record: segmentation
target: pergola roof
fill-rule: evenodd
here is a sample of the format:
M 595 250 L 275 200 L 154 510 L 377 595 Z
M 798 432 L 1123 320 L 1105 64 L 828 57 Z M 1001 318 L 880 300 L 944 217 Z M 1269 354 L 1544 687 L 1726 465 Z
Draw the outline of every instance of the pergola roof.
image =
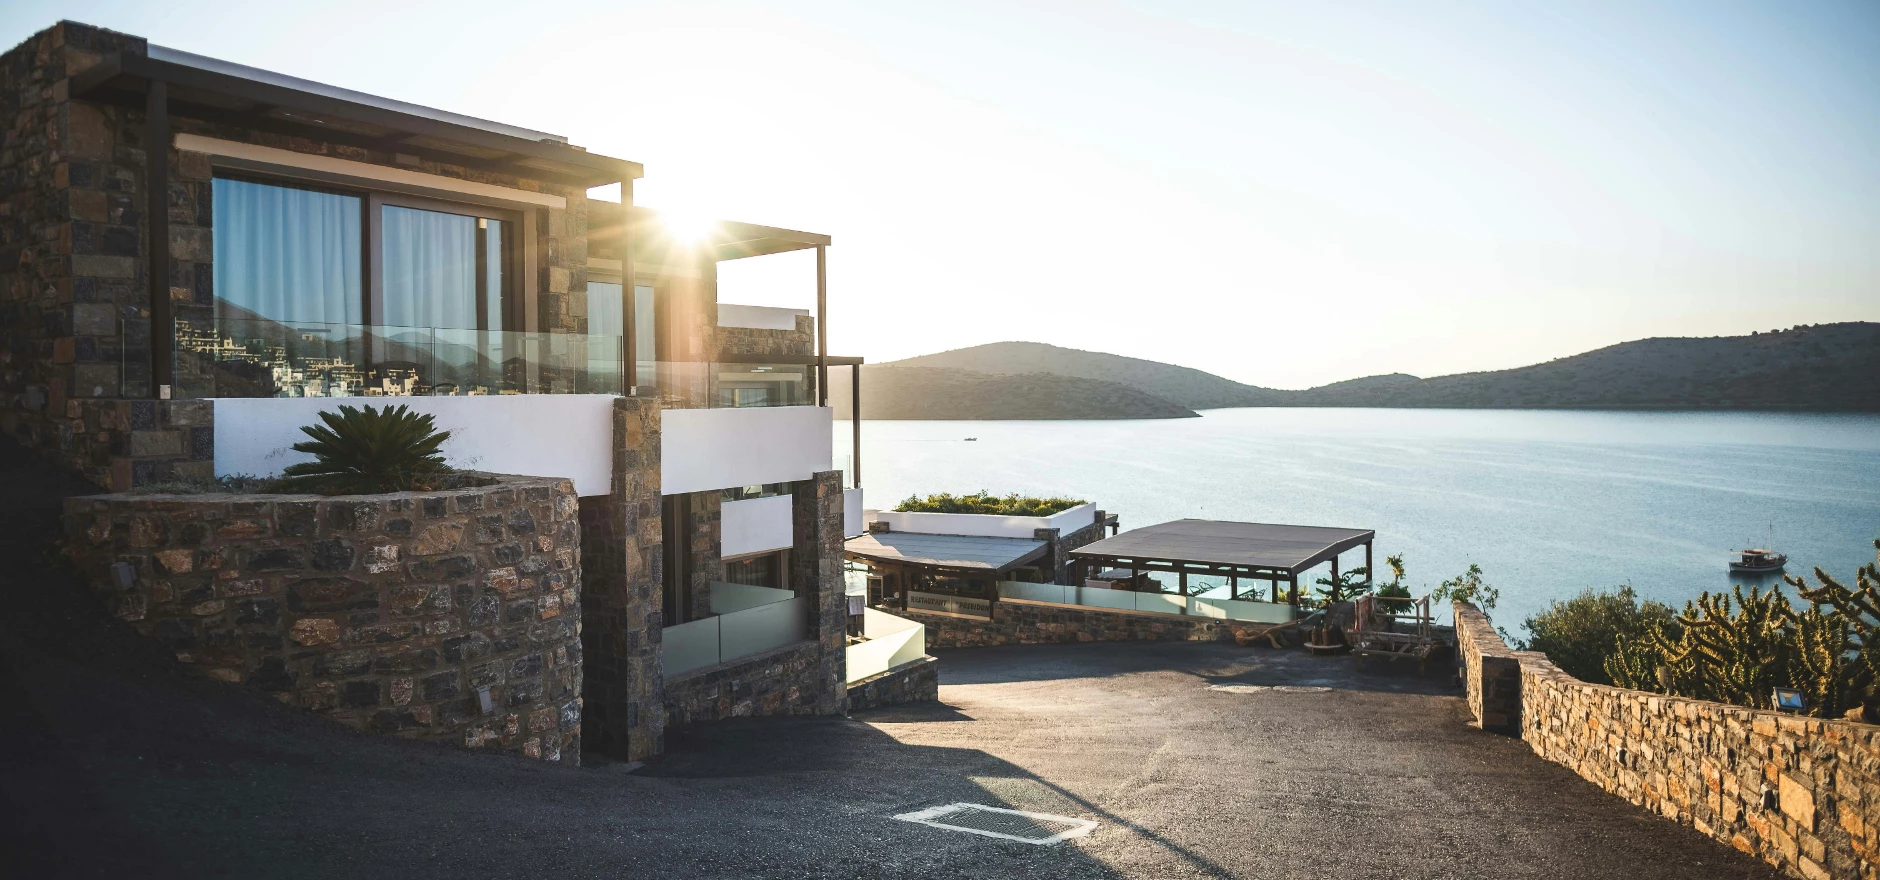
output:
M 147 55 L 128 52 L 108 56 L 73 79 L 72 95 L 94 99 L 141 100 L 151 81 L 165 82 L 172 115 L 395 153 L 407 153 L 442 162 L 588 188 L 642 177 L 641 164 L 588 152 L 560 136 L 394 100 L 159 46 L 149 46 Z
M 998 573 L 1021 565 L 1042 554 L 1047 547 L 1044 541 L 1014 538 L 944 535 L 904 532 L 877 532 L 852 538 L 845 542 L 845 552 L 875 561 L 957 569 L 976 569 Z
M 1335 557 L 1338 553 L 1372 542 L 1374 530 L 1185 519 L 1135 529 L 1070 551 L 1071 556 L 1103 560 L 1107 564 L 1118 564 L 1118 560 L 1180 564 L 1185 563 L 1276 571 L 1294 575 Z

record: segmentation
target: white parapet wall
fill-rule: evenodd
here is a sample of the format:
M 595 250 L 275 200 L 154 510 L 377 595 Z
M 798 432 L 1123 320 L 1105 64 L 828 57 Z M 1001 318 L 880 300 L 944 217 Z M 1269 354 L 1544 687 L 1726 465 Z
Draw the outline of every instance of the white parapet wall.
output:
M 793 498 L 789 495 L 776 496 L 723 502 L 721 509 L 721 556 L 727 558 L 788 548 L 793 546 Z
M 451 466 L 500 473 L 571 479 L 580 496 L 604 495 L 609 492 L 612 462 L 613 395 L 494 395 L 391 398 L 220 398 L 215 400 L 215 473 L 219 476 L 242 474 L 277 476 L 285 466 L 313 458 L 290 448 L 307 438 L 299 428 L 319 423 L 319 411 L 336 411 L 340 405 L 408 406 L 411 410 L 432 415 L 438 428 L 452 433 L 441 449 Z
M 662 414 L 661 439 L 661 491 L 667 495 L 808 479 L 815 473 L 832 470 L 832 409 L 825 407 L 749 407 L 739 408 L 665 410 Z
M 718 307 L 718 323 L 719 327 L 771 330 L 796 330 L 798 316 L 809 317 L 811 313 L 807 310 L 801 309 L 740 305 L 720 303 Z
M 1095 523 L 1096 509 L 1094 503 L 1085 503 L 1048 517 L 1003 516 L 974 514 L 922 513 L 870 510 L 864 512 L 865 522 L 885 522 L 891 531 L 925 534 L 960 535 L 1033 539 L 1036 528 L 1055 528 L 1065 535 Z
M 865 533 L 867 519 L 865 515 L 863 490 L 859 487 L 844 489 L 843 505 L 844 537 L 854 537 Z

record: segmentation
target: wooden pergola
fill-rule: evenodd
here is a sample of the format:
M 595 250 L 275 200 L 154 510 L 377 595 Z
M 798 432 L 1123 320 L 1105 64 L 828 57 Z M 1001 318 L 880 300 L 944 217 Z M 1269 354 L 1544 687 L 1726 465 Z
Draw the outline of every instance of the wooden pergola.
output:
M 1191 574 L 1227 577 L 1231 598 L 1240 599 L 1240 579 L 1265 580 L 1271 585 L 1273 602 L 1280 602 L 1280 583 L 1288 584 L 1287 603 L 1298 605 L 1298 574 L 1329 560 L 1334 581 L 1338 578 L 1338 554 L 1364 546 L 1367 588 L 1371 583 L 1374 530 L 1185 519 L 1131 530 L 1071 551 L 1078 583 L 1083 582 L 1092 566 L 1130 570 L 1133 579 L 1142 572 L 1169 572 L 1178 574 L 1180 594 L 1188 595 L 1187 577 Z

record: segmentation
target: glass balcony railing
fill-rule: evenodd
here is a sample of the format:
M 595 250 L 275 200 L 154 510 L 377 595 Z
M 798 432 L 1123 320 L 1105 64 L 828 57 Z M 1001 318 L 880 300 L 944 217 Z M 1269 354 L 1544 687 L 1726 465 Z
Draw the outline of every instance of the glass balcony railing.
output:
M 718 363 L 638 360 L 633 389 L 623 380 L 624 338 L 616 336 L 227 319 L 203 327 L 177 320 L 174 393 L 178 398 L 261 397 L 452 396 L 518 394 L 634 394 L 665 399 L 668 405 L 694 408 L 814 405 L 814 367 L 788 364 Z

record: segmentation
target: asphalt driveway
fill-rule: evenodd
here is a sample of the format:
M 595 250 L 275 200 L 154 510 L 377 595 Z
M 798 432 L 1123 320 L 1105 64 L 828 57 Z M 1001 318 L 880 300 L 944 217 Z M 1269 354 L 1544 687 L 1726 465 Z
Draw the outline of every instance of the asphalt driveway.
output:
M 1219 645 L 1116 644 L 965 650 L 942 654 L 942 703 L 843 718 L 747 721 L 698 728 L 674 739 L 668 757 L 638 771 L 600 759 L 578 768 L 369 736 L 284 707 L 261 694 L 180 673 L 159 650 L 107 619 L 51 556 L 57 497 L 81 488 L 0 441 L 0 759 L 0 862 L 7 877 L 767 878 L 1094 877 L 1394 878 L 1775 878 L 1772 869 L 1608 796 L 1511 740 L 1467 727 L 1460 699 L 1444 683 L 1356 671 L 1349 661 Z M 1094 819 L 1090 835 L 1046 848 L 895 821 L 892 815 L 960 801 Z

